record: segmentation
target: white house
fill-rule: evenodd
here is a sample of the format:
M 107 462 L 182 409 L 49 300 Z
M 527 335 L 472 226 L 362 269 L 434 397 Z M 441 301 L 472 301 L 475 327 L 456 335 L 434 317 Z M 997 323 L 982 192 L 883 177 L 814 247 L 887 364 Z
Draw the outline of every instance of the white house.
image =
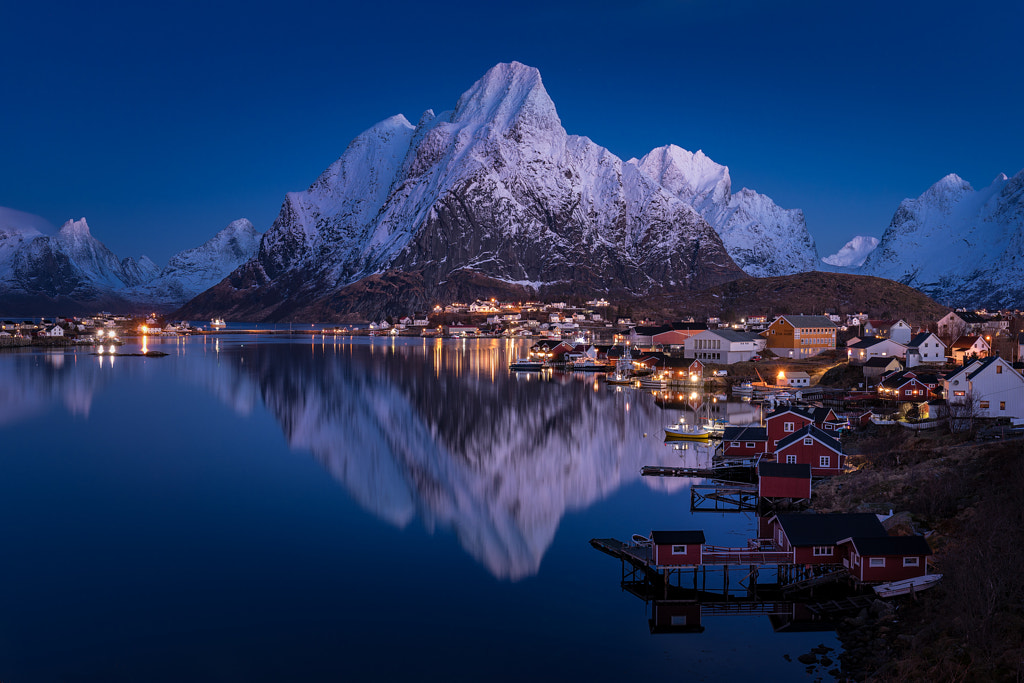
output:
M 42 336 L 44 335 L 48 337 L 64 337 L 64 329 L 58 325 L 56 325 L 45 331 L 40 335 Z
M 956 363 L 964 363 L 967 357 L 975 356 L 978 358 L 983 358 L 988 357 L 991 349 L 989 344 L 982 335 L 963 335 L 956 340 L 950 348 L 950 353 Z
M 873 358 L 905 358 L 907 349 L 905 345 L 890 339 L 881 339 L 873 337 L 869 337 L 847 347 L 848 362 L 855 365 L 861 365 Z
M 913 330 L 911 326 L 901 319 L 897 320 L 877 320 L 871 319 L 865 324 L 864 331 L 865 335 L 887 338 L 905 345 L 911 340 Z
M 964 403 L 969 400 L 977 400 L 977 415 L 984 417 L 1009 417 L 1020 418 L 1024 417 L 1024 379 L 1009 363 L 999 356 L 995 356 L 982 360 L 976 360 L 943 380 L 947 401 L 951 406 Z
M 799 387 L 810 387 L 810 377 L 807 372 L 797 371 L 792 371 L 788 372 L 780 371 L 776 379 L 776 384 L 780 386 Z
M 928 332 L 922 332 L 914 337 L 907 345 L 906 356 L 906 367 L 913 367 L 925 363 L 945 363 L 947 346 L 935 334 Z
M 766 340 L 758 334 L 722 328 L 713 330 L 703 330 L 685 339 L 683 345 L 685 358 L 692 358 L 713 363 L 728 364 L 743 361 L 749 361 L 751 357 L 764 348 Z

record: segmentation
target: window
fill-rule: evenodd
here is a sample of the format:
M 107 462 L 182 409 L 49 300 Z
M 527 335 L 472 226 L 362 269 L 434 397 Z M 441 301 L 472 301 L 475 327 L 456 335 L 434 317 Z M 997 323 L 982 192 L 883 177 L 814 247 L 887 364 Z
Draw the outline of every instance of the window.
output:
M 989 407 L 989 401 L 980 401 L 979 408 L 982 409 L 987 410 Z
M 830 468 L 830 456 L 820 456 L 819 461 L 819 466 L 823 468 Z
M 813 441 L 814 441 L 812 437 L 805 437 L 803 440 L 803 444 L 806 445 L 813 445 Z
M 1000 411 L 1004 411 L 1006 409 L 1005 406 L 1005 401 L 1000 401 L 1000 408 L 999 406 Z
M 797 464 L 797 456 L 795 455 L 786 455 L 786 464 Z
M 817 557 L 824 556 L 833 556 L 834 548 L 830 546 L 813 546 L 813 555 Z
M 964 397 L 965 395 L 965 391 L 954 391 L 954 396 L 959 397 Z
M 683 555 L 687 554 L 687 545 L 672 545 L 672 555 Z
M 915 567 L 919 566 L 919 557 L 903 557 L 903 567 Z
M 1002 374 L 1002 369 L 1003 369 L 1001 365 L 997 365 L 996 368 L 996 374 Z
M 734 442 L 731 442 L 731 447 L 736 448 L 740 448 L 741 446 L 740 442 Z
M 756 444 L 753 442 L 746 442 L 746 448 L 748 449 L 752 449 L 756 447 Z
M 794 423 L 792 422 L 785 422 L 784 425 L 784 432 L 790 432 L 794 431 Z
M 872 557 L 869 561 L 869 567 L 876 568 L 881 567 L 885 567 L 885 557 Z

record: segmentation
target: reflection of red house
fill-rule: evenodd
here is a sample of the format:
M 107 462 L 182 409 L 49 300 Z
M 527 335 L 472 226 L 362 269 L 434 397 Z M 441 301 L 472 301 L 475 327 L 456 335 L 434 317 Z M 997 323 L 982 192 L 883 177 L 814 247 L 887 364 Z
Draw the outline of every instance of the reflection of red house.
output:
M 845 465 L 845 458 L 839 441 L 812 425 L 808 425 L 778 442 L 775 451 L 775 462 L 787 464 L 809 464 L 813 476 L 833 476 L 842 472 Z
M 704 532 L 700 530 L 694 531 L 652 531 L 651 535 L 654 551 L 654 565 L 696 565 L 702 563 L 702 551 L 705 540 Z
M 775 515 L 767 521 L 767 534 L 781 551 L 794 551 L 793 563 L 807 565 L 842 564 L 846 556 L 847 546 L 839 547 L 840 541 L 851 538 L 887 538 L 887 533 L 875 514 L 868 513 L 822 514 L 791 513 Z
M 853 576 L 862 582 L 895 581 L 927 575 L 927 557 L 933 553 L 925 538 L 921 536 L 903 536 L 893 537 L 884 537 L 852 537 L 842 540 L 839 544 L 845 555 L 844 564 Z
M 649 623 L 651 633 L 696 633 L 703 632 L 704 628 L 701 623 L 701 606 L 699 602 L 687 601 L 665 601 L 655 600 L 652 604 L 652 611 Z
M 812 478 L 810 466 L 805 464 L 782 464 L 770 462 L 759 462 L 758 467 L 758 496 L 762 498 L 787 498 L 801 500 L 810 499 Z
M 768 452 L 767 445 L 767 433 L 765 427 L 725 427 L 722 443 L 723 455 L 733 457 L 754 457 Z

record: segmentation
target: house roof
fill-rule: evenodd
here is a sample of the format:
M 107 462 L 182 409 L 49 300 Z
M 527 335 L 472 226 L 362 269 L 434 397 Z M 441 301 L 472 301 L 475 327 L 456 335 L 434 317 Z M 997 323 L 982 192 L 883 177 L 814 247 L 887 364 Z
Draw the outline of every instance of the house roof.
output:
M 763 427 L 740 426 L 738 427 L 725 427 L 723 434 L 723 441 L 767 441 L 767 428 Z
M 729 342 L 748 342 L 762 339 L 759 333 L 753 333 L 723 328 L 712 330 L 707 330 L 707 332 Z
M 997 362 L 1000 358 L 999 356 L 992 356 L 984 360 L 980 361 L 976 369 L 975 369 L 967 375 L 967 380 L 972 380 L 980 373 L 993 364 Z
M 705 536 L 703 530 L 688 530 L 686 531 L 652 531 L 651 537 L 655 545 L 684 545 L 703 544 L 705 541 Z
M 869 359 L 864 363 L 862 367 L 866 367 L 885 368 L 895 362 L 898 366 L 902 367 L 902 363 L 898 357 L 892 356 L 880 357 L 876 356 Z
M 823 514 L 788 513 L 775 516 L 785 532 L 791 544 L 795 546 L 833 545 L 844 539 L 855 537 L 886 537 L 887 533 L 875 514 L 867 513 L 845 513 Z
M 861 341 L 849 346 L 848 348 L 867 349 L 882 343 L 894 344 L 905 348 L 905 345 L 890 339 L 871 337 L 866 337 Z
M 821 315 L 782 315 L 778 319 L 784 319 L 796 328 L 813 328 L 818 327 L 837 328 L 835 324 L 829 317 Z
M 790 371 L 786 373 L 786 379 L 808 379 L 811 377 L 808 373 L 801 371 Z
M 985 341 L 981 335 L 962 335 L 949 347 L 953 350 L 960 349 L 966 349 L 970 348 L 979 340 Z
M 837 453 L 842 453 L 842 448 L 840 442 L 822 430 L 816 427 L 812 424 L 809 424 L 804 427 L 791 434 L 778 442 L 776 446 L 776 451 L 781 450 L 798 441 L 808 436 L 813 438 Z
M 955 314 L 966 323 L 971 324 L 979 324 L 984 322 L 988 319 L 972 311 L 972 312 L 965 311 L 963 312 L 958 312 Z
M 929 337 L 933 337 L 945 347 L 945 345 L 937 336 L 930 332 L 921 332 L 913 337 L 907 345 L 909 349 L 918 347 L 926 341 Z
M 931 555 L 932 551 L 924 536 L 857 536 L 841 540 L 840 542 L 851 542 L 859 555 L 864 556 L 910 556 Z
M 910 382 L 915 381 L 924 385 L 937 385 L 939 382 L 937 375 L 933 373 L 924 373 L 918 372 L 912 369 L 900 371 L 887 376 L 880 382 L 880 386 L 887 388 L 899 388 Z
M 763 461 L 758 464 L 758 476 L 763 477 L 789 478 L 804 479 L 811 480 L 811 466 L 808 464 L 788 464 Z
M 793 413 L 812 421 L 814 420 L 814 414 L 810 409 L 794 406 L 780 406 L 770 413 L 765 417 L 766 421 L 783 415 L 787 413 Z

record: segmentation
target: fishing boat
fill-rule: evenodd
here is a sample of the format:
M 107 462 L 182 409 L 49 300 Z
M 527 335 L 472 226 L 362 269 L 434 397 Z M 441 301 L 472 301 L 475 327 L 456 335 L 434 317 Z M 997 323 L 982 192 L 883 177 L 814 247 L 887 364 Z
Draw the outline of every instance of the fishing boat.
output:
M 688 425 L 680 422 L 676 424 L 665 427 L 666 440 L 680 440 L 703 441 L 709 440 L 712 433 L 703 427 L 699 427 L 695 425 Z
M 517 358 L 514 362 L 510 363 L 509 368 L 512 371 L 540 371 L 546 368 L 545 362 L 526 358 Z
M 740 384 L 732 388 L 733 395 L 740 396 L 752 396 L 754 392 L 754 388 L 752 383 L 748 381 L 745 381 Z
M 607 384 L 620 385 L 631 385 L 636 382 L 636 378 L 631 375 L 627 372 L 617 368 L 612 374 L 605 376 L 605 381 Z
M 713 437 L 721 438 L 724 434 L 725 428 L 732 426 L 725 420 L 720 418 L 718 419 L 706 418 L 702 424 L 703 429 L 707 431 Z
M 221 318 L 215 318 L 211 320 L 211 328 L 216 329 L 222 329 L 226 327 L 225 321 Z
M 930 574 L 913 578 L 885 583 L 874 586 L 874 590 L 879 597 L 887 598 L 914 593 L 931 587 L 937 583 L 942 578 L 943 574 Z

